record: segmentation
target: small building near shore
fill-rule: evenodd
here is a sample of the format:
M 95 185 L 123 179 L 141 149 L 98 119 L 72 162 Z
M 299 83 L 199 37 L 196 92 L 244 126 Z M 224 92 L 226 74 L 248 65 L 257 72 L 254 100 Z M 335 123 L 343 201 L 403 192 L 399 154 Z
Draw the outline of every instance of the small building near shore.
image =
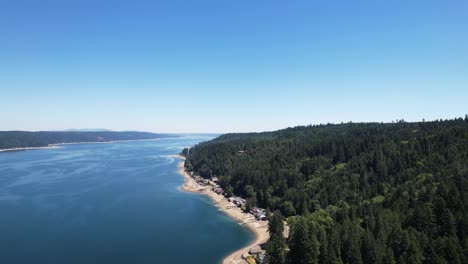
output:
M 256 215 L 259 208 L 257 207 L 253 207 L 250 211 L 250 212 L 252 215 Z
M 201 185 L 205 186 L 209 185 L 209 180 L 205 179 L 200 179 L 199 182 Z
M 255 255 L 260 254 L 266 252 L 259 246 L 261 245 L 256 245 L 252 247 L 251 247 L 249 251 L 249 252 L 251 255 Z
M 234 203 L 239 207 L 245 206 L 246 202 L 246 200 L 241 198 L 242 197 L 235 197 L 235 199 Z
M 261 220 L 263 221 L 267 220 L 266 212 L 265 210 L 260 208 L 255 208 L 257 209 L 252 211 L 254 215 L 257 220 Z
M 255 258 L 257 262 L 257 263 L 262 264 L 266 263 L 266 256 L 263 252 L 262 254 L 257 255 Z
M 221 195 L 222 193 L 223 195 L 223 189 L 219 187 L 214 187 L 213 190 L 214 192 Z
M 252 247 L 251 247 L 249 251 L 249 252 L 255 259 L 257 264 L 258 263 L 265 263 L 265 253 L 266 253 L 264 249 L 262 249 L 261 245 L 256 245 Z

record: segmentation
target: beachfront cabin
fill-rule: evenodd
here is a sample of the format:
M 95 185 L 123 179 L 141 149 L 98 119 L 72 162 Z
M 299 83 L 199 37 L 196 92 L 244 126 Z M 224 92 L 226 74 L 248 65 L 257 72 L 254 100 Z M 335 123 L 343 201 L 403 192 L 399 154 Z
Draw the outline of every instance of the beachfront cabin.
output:
M 214 189 L 213 187 L 213 191 L 218 194 L 221 195 L 223 194 L 223 189 L 219 187 L 215 187 Z
M 250 254 L 254 257 L 257 263 L 265 263 L 265 253 L 266 251 L 262 249 L 260 245 L 256 245 L 251 248 L 250 247 L 249 254 Z
M 242 197 L 235 197 L 235 201 L 233 202 L 237 205 L 236 206 L 240 207 L 245 206 L 246 202 L 246 200 L 241 198 Z
M 255 215 L 256 220 L 257 219 L 260 220 L 264 218 L 266 218 L 266 216 L 264 212 L 260 211 Z
M 209 184 L 209 180 L 205 179 L 202 179 L 202 178 L 197 182 L 200 184 L 204 186 L 210 185 Z
M 254 215 L 257 220 L 261 220 L 263 221 L 267 220 L 266 212 L 265 210 L 260 208 L 256 208 L 255 213 Z
M 261 212 L 263 213 L 257 213 L 257 215 L 255 215 L 255 218 L 258 220 L 264 221 L 268 220 L 268 219 L 265 214 L 266 213 Z
M 259 208 L 257 207 L 253 207 L 250 212 L 251 214 L 255 216 L 257 213 Z
M 260 254 L 266 252 L 259 246 L 261 245 L 256 245 L 252 247 L 251 247 L 249 251 L 249 254 L 254 255 Z

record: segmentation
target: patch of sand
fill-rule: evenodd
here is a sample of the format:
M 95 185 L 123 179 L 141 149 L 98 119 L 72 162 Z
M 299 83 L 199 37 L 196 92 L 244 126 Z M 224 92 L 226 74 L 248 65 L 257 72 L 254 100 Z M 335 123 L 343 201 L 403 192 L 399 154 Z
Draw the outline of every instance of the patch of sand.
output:
M 184 184 L 180 187 L 181 190 L 191 192 L 207 195 L 218 209 L 232 218 L 240 224 L 245 226 L 254 233 L 255 237 L 254 241 L 249 245 L 231 254 L 223 259 L 222 264 L 233 264 L 248 263 L 242 259 L 242 254 L 248 252 L 251 247 L 264 243 L 268 240 L 269 236 L 268 229 L 268 221 L 262 221 L 256 220 L 254 216 L 249 213 L 245 213 L 241 209 L 230 202 L 222 195 L 217 194 L 211 190 L 211 186 L 203 186 L 197 183 L 185 170 L 184 161 L 179 163 L 179 171 L 185 180 Z M 177 156 L 184 160 L 186 159 L 181 156 Z

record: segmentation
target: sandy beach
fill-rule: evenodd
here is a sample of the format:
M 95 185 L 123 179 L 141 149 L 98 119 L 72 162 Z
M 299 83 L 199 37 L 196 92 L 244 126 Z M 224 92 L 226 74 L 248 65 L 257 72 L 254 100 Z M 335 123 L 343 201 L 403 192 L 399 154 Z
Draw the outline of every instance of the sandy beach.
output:
M 249 245 L 231 254 L 223 259 L 222 264 L 239 264 L 248 263 L 242 259 L 242 254 L 248 252 L 251 247 L 264 243 L 268 240 L 269 236 L 268 229 L 268 221 L 262 221 L 256 220 L 254 216 L 248 213 L 244 213 L 241 209 L 230 202 L 222 195 L 220 195 L 212 191 L 210 186 L 203 186 L 198 184 L 185 170 L 184 165 L 184 161 L 179 163 L 179 173 L 184 176 L 185 182 L 180 188 L 181 190 L 191 192 L 207 195 L 213 202 L 216 207 L 221 211 L 236 220 L 239 224 L 244 225 L 255 234 L 255 240 Z M 176 156 L 184 160 L 186 159 L 181 156 Z

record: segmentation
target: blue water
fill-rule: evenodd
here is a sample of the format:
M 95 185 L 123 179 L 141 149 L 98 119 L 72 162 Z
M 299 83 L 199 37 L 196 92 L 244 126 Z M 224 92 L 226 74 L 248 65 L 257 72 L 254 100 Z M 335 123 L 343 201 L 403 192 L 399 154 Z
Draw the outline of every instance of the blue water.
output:
M 0 153 L 0 263 L 141 263 L 219 263 L 225 255 L 248 244 L 253 238 L 252 234 L 216 209 L 205 196 L 180 191 L 178 187 L 183 183 L 183 179 L 178 173 L 177 165 L 180 160 L 170 157 L 185 147 L 210 138 L 193 136 L 184 138 L 102 144 L 67 145 L 60 149 L 38 150 Z

